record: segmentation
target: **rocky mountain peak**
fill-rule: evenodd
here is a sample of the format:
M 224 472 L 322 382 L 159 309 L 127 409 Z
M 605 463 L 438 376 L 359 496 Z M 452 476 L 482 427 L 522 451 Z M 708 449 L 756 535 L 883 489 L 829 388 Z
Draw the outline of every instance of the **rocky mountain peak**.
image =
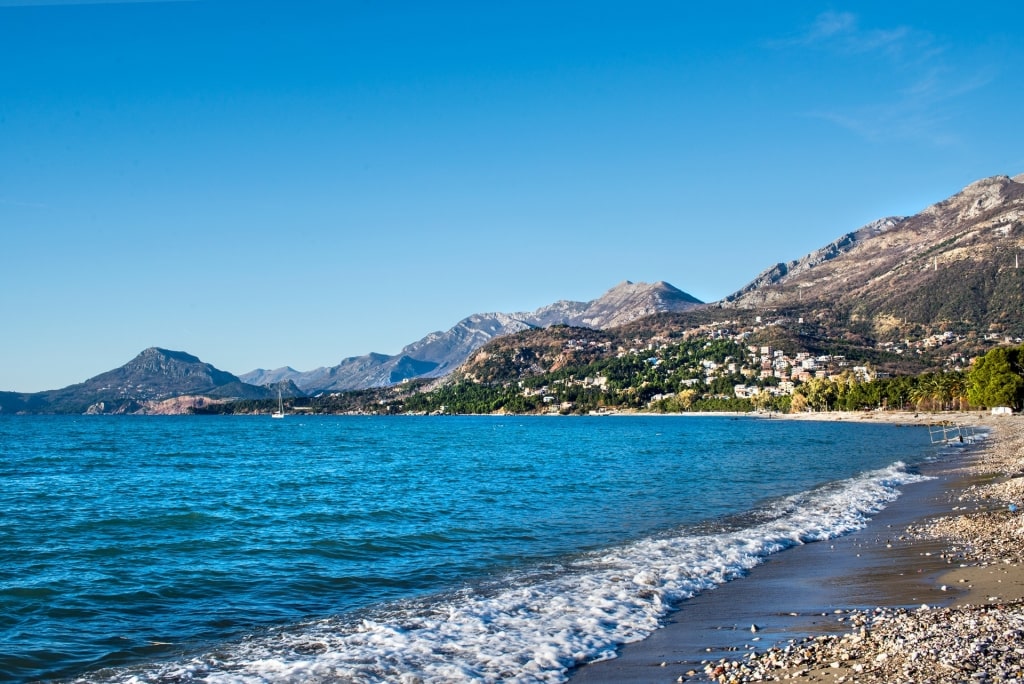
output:
M 7 401 L 12 412 L 98 413 L 182 412 L 192 405 L 192 399 L 262 399 L 271 397 L 267 389 L 243 383 L 233 374 L 220 370 L 188 353 L 153 347 L 144 350 L 121 367 L 102 373 L 83 382 L 60 389 L 26 395 L 7 393 Z M 166 404 L 161 402 L 181 397 L 191 398 Z M 0 411 L 8 410 L 6 405 Z
M 932 218 L 940 222 L 961 225 L 977 221 L 994 211 L 1005 215 L 1009 203 L 1017 205 L 1017 215 L 1008 218 L 1013 219 L 1020 218 L 1020 202 L 1024 195 L 1024 184 L 1005 175 L 1000 175 L 978 180 L 970 184 L 956 194 L 925 209 L 919 216 Z M 1015 178 L 1024 178 L 1023 174 Z
M 183 351 L 174 351 L 157 347 L 145 349 L 119 369 L 99 377 L 111 382 L 116 386 L 149 388 L 156 395 L 163 393 L 166 385 L 171 384 L 176 387 L 183 382 L 187 385 L 189 390 L 205 389 L 240 381 L 237 377 L 206 364 L 197 357 Z
M 131 361 L 125 366 L 142 366 L 165 365 L 177 362 L 178 363 L 191 364 L 202 363 L 199 358 L 185 352 L 169 350 L 157 347 L 151 347 L 142 351 Z
M 335 391 L 385 386 L 413 378 L 434 378 L 446 375 L 463 363 L 475 351 L 494 339 L 531 329 L 562 325 L 600 329 L 618 326 L 654 313 L 682 311 L 702 304 L 699 300 L 663 281 L 651 284 L 625 281 L 614 287 L 598 299 L 590 302 L 559 301 L 530 312 L 505 313 L 495 312 L 471 314 L 446 331 L 435 331 L 406 346 L 396 356 L 370 355 L 345 359 L 337 366 L 312 371 L 269 374 L 263 371 L 254 371 L 240 376 L 246 382 L 261 384 L 267 379 L 291 379 L 305 391 Z
M 1024 303 L 1020 280 L 1019 255 L 1024 248 L 1024 184 L 1006 176 L 996 176 L 975 181 L 954 195 L 910 217 L 887 219 L 864 227 L 796 261 L 777 265 L 722 303 L 728 306 L 785 308 L 791 307 L 820 316 L 839 316 L 846 325 L 856 324 L 860 335 L 895 336 L 918 325 L 938 329 L 973 328 L 987 332 L 1020 331 L 1020 312 Z
M 724 299 L 726 303 L 747 301 L 752 293 L 756 292 L 762 304 L 778 295 L 765 289 L 774 284 L 789 281 L 845 254 L 866 241 L 880 236 L 901 225 L 907 219 L 903 217 L 886 217 L 872 222 L 856 230 L 840 237 L 828 244 L 798 259 L 784 263 L 779 263 L 767 269 L 757 276 L 753 281 L 737 292 Z
M 658 313 L 681 311 L 700 305 L 701 301 L 663 281 L 652 283 L 634 283 L 627 280 L 612 288 L 601 297 L 591 302 L 576 324 L 596 329 L 606 329 L 619 326 L 643 317 Z

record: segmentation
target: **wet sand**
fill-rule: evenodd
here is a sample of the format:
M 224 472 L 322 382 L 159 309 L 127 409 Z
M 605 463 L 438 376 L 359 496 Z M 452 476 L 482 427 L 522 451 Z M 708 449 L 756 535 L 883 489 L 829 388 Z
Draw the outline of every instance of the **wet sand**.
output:
M 758 656 L 773 658 L 771 667 L 762 668 L 760 679 L 799 677 L 805 681 L 866 681 L 863 669 L 849 670 L 858 663 L 873 662 L 869 653 L 837 663 L 825 652 L 818 661 L 802 652 L 787 665 L 769 651 L 784 649 L 827 634 L 833 640 L 864 623 L 878 606 L 912 612 L 925 603 L 931 607 L 974 604 L 995 596 L 993 587 L 999 588 L 1000 601 L 1019 599 L 1024 592 L 1024 571 L 998 553 L 987 561 L 979 558 L 975 549 L 990 546 L 984 539 L 991 530 L 969 517 L 1007 515 L 1004 502 L 1019 495 L 1007 473 L 1023 464 L 1024 420 L 960 414 L 958 421 L 994 428 L 993 436 L 982 448 L 954 445 L 961 455 L 945 459 L 927 473 L 938 479 L 906 486 L 900 498 L 875 517 L 865 529 L 838 539 L 799 546 L 774 555 L 744 577 L 688 600 L 668 620 L 666 626 L 643 641 L 620 648 L 616 658 L 582 666 L 572 673 L 572 683 L 715 681 L 758 681 L 740 667 Z M 908 423 L 931 421 L 931 417 L 887 414 L 881 420 Z M 832 419 L 863 420 L 863 415 L 839 414 Z M 1007 490 L 993 494 L 993 485 Z M 1015 480 L 1024 487 L 1024 477 Z

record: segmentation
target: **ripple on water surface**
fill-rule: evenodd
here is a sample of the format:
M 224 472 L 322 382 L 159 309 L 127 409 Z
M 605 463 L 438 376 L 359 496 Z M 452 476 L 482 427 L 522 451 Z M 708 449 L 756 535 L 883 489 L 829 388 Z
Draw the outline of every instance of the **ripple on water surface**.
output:
M 451 670 L 556 679 L 564 664 L 645 634 L 674 601 L 742 569 L 776 547 L 850 528 L 895 490 L 878 474 L 869 486 L 852 484 L 861 473 L 924 457 L 922 435 L 885 426 L 657 418 L 304 418 L 277 422 L 258 418 L 0 417 L 3 444 L 0 537 L 0 638 L 8 646 L 0 661 L 0 678 L 19 680 L 80 674 L 118 679 L 137 672 L 212 678 L 221 666 L 195 656 L 216 651 L 228 670 L 273 678 L 303 675 L 322 667 L 372 680 L 375 672 L 417 672 L 443 679 Z M 448 664 L 401 659 L 436 648 L 448 654 Z M 98 668 L 131 664 L 141 668 L 100 674 Z M 908 481 L 906 472 L 894 470 L 893 483 Z M 485 653 L 492 666 L 471 659 Z

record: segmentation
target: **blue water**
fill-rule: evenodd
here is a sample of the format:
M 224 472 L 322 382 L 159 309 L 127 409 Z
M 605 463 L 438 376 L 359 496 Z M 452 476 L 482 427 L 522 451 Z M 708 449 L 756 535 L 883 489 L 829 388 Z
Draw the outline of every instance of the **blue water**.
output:
M 932 454 L 926 430 L 883 425 L 695 417 L 287 417 L 4 417 L 0 427 L 0 680 L 75 679 L 86 681 L 403 681 L 562 681 L 572 665 L 609 654 L 617 644 L 645 637 L 682 599 L 742 574 L 772 551 L 854 530 L 916 478 L 912 470 Z

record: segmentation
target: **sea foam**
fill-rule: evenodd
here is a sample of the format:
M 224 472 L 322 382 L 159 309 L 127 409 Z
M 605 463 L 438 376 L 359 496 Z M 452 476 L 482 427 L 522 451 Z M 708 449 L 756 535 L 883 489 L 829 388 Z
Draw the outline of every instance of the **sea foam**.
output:
M 439 595 L 388 604 L 354 616 L 331 618 L 258 634 L 195 659 L 110 672 L 112 681 L 159 682 L 179 679 L 227 683 L 338 681 L 379 682 L 564 682 L 571 668 L 586 662 L 613 657 L 616 646 L 647 638 L 680 602 L 714 586 L 741 577 L 769 555 L 795 545 L 837 537 L 863 527 L 870 517 L 899 496 L 899 487 L 926 479 L 899 463 L 771 502 L 751 513 L 742 524 L 733 523 L 711 531 L 686 528 L 572 559 L 563 565 L 539 567 Z

